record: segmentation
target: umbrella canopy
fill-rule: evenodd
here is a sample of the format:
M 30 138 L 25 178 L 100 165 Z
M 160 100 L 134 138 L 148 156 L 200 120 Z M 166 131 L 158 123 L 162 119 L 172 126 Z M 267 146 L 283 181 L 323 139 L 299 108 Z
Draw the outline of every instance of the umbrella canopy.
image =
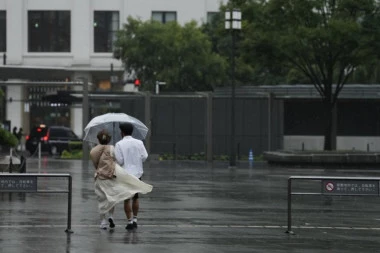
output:
M 84 130 L 85 135 L 84 136 L 84 140 L 93 143 L 98 143 L 97 136 L 98 132 L 102 130 L 106 130 L 110 133 L 111 137 L 111 143 L 114 144 L 122 138 L 119 127 L 120 123 L 127 123 L 127 122 L 132 124 L 134 128 L 132 135 L 132 137 L 142 140 L 145 139 L 148 132 L 148 128 L 139 120 L 135 118 L 124 113 L 108 113 L 98 116 L 94 117 L 87 125 Z

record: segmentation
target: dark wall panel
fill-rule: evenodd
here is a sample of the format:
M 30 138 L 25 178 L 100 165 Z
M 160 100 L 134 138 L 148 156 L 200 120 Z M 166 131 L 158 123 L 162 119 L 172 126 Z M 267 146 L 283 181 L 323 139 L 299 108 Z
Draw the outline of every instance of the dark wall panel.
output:
M 374 100 L 342 100 L 338 101 L 337 110 L 337 136 L 380 136 L 380 104 Z M 288 100 L 284 102 L 284 135 L 323 135 L 324 133 L 325 126 L 322 108 L 322 102 L 319 100 Z
M 152 96 L 151 101 L 151 153 L 165 153 L 181 155 L 189 155 L 206 152 L 206 134 L 207 118 L 206 114 L 207 104 L 207 98 L 198 96 L 175 96 L 171 97 L 163 96 Z M 237 155 L 244 156 L 248 155 L 249 149 L 253 149 L 255 155 L 261 154 L 268 149 L 268 98 L 236 98 L 235 129 L 235 138 Z M 230 110 L 231 106 L 229 98 L 216 98 L 214 97 L 212 101 L 212 123 L 213 141 L 212 146 L 214 155 L 230 155 L 230 150 L 231 117 Z M 282 102 L 274 99 L 272 107 L 272 117 L 274 122 L 272 126 L 272 139 L 271 141 L 272 149 L 279 149 L 282 142 L 282 133 L 277 132 L 282 129 L 282 112 L 278 111 L 282 109 Z M 135 97 L 121 102 L 123 111 L 140 119 L 145 119 L 144 97 Z M 280 120 L 276 118 L 280 116 Z

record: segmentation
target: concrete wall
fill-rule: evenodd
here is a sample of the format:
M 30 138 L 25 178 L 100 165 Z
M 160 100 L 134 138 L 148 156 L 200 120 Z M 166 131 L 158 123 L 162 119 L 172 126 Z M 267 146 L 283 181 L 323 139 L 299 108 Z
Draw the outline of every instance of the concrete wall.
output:
M 362 136 L 358 137 L 354 136 L 346 137 L 348 136 L 337 136 L 337 150 L 350 150 L 367 151 L 371 151 L 380 152 L 380 137 L 376 136 Z M 284 136 L 284 145 L 283 149 L 288 150 L 310 150 L 314 151 L 323 150 L 324 140 L 323 136 Z

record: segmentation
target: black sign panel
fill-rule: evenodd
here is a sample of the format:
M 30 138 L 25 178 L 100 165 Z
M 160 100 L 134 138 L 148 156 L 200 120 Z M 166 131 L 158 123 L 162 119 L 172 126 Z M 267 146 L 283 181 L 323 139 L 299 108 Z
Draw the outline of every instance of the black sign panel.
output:
M 351 195 L 379 195 L 379 180 L 337 180 L 331 179 L 333 180 L 322 180 L 322 194 Z
M 16 176 L 0 176 L 0 192 L 37 192 L 37 177 L 35 176 L 24 176 L 20 177 Z

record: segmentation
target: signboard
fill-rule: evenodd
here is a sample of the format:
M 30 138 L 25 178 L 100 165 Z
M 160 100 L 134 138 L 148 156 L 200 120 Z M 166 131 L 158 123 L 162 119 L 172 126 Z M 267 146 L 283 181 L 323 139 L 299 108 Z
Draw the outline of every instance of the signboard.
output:
M 37 190 L 37 177 L 35 176 L 19 176 L 21 177 L 15 176 L 0 176 L 0 192 L 36 192 Z
M 322 194 L 341 195 L 379 195 L 379 180 L 338 180 L 332 179 L 330 180 L 322 180 Z

